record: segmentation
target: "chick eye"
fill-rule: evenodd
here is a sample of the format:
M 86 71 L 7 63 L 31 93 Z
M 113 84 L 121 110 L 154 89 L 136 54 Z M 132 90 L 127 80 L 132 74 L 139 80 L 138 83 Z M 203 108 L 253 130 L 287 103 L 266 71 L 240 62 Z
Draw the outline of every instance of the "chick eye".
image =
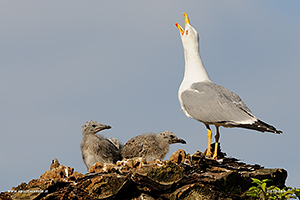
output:
M 96 125 L 92 125 L 92 127 L 96 127 Z
M 186 30 L 186 35 L 188 35 L 188 30 Z

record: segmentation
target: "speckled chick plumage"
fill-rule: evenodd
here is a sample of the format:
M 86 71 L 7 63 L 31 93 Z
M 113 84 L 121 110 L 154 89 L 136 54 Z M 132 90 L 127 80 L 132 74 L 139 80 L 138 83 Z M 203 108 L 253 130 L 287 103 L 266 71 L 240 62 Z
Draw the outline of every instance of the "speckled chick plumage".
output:
M 179 139 L 175 134 L 170 131 L 165 131 L 158 134 L 150 133 L 152 134 L 145 134 L 139 135 L 129 140 L 124 146 L 121 151 L 121 154 L 122 158 L 144 157 L 147 161 L 149 161 L 157 159 L 163 159 L 168 152 L 169 150 L 169 144 L 178 143 L 186 144 L 186 143 L 183 139 Z
M 87 122 L 82 126 L 82 130 L 83 138 L 80 146 L 83 160 L 87 168 L 88 169 L 97 162 L 101 161 L 105 163 L 117 163 L 115 162 L 121 159 L 120 154 L 120 150 L 112 142 L 100 135 L 97 135 L 96 133 L 105 129 L 109 129 L 112 127 L 108 125 L 104 125 L 92 120 Z

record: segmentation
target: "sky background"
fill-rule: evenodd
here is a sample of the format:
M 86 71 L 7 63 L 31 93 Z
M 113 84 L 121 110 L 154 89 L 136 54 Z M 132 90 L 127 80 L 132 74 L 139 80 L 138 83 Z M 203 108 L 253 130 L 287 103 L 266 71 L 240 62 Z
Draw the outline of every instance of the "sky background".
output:
M 223 86 L 238 94 L 257 117 L 283 131 L 282 135 L 264 133 L 243 129 L 221 128 L 221 147 L 228 156 L 236 157 L 249 164 L 260 164 L 267 168 L 285 168 L 288 172 L 287 186 L 300 187 L 299 131 L 300 41 L 300 1 L 259 0 L 243 1 L 231 0 L 221 1 L 73 1 L 28 1 L 0 1 L 0 8 L 0 154 L 1 159 L 0 172 L 0 191 L 9 190 L 23 182 L 27 183 L 33 178 L 38 179 L 50 166 L 52 159 L 57 158 L 61 164 L 75 168 L 76 172 L 87 173 L 86 168 L 82 160 L 79 146 L 82 138 L 81 127 L 88 119 L 111 125 L 113 129 L 100 132 L 106 137 L 115 137 L 124 142 L 139 134 L 169 130 L 187 141 L 187 145 L 177 144 L 171 145 L 166 160 L 175 151 L 180 148 L 191 154 L 198 150 L 204 151 L 207 144 L 207 132 L 203 124 L 185 116 L 181 110 L 177 97 L 177 92 L 183 77 L 184 67 L 183 50 L 179 33 L 174 23 L 184 24 L 183 11 L 189 15 L 191 24 L 200 33 L 200 49 L 202 60 L 213 82 Z

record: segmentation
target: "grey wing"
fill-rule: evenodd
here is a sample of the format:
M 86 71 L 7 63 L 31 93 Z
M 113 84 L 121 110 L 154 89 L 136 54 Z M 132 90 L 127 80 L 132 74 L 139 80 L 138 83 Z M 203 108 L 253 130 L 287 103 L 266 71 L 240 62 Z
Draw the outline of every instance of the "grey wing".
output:
M 203 82 L 192 84 L 191 89 L 184 91 L 181 95 L 182 105 L 184 110 L 193 118 L 204 123 L 211 124 L 217 124 L 230 126 L 234 126 L 240 124 L 248 124 L 252 123 L 257 120 L 253 115 L 250 110 L 242 101 L 239 96 L 230 91 L 225 88 L 215 84 Z
M 119 160 L 121 160 L 120 151 L 120 149 L 116 146 L 117 145 L 110 140 L 111 138 L 105 140 L 106 142 L 106 147 L 107 155 L 106 159 L 113 163 L 115 163 Z M 115 139 L 115 142 L 118 141 L 118 140 L 114 138 L 113 139 Z M 106 155 L 101 155 L 104 156 Z
M 212 83 L 212 84 L 214 87 L 216 89 L 226 98 L 238 107 L 243 110 L 248 114 L 254 117 L 254 116 L 251 111 L 242 100 L 238 95 L 222 86 Z
M 127 141 L 127 142 L 122 149 L 121 154 L 122 157 L 124 158 L 128 158 L 139 157 L 140 152 L 143 150 L 144 146 L 143 139 L 142 135 L 141 135 L 134 137 Z

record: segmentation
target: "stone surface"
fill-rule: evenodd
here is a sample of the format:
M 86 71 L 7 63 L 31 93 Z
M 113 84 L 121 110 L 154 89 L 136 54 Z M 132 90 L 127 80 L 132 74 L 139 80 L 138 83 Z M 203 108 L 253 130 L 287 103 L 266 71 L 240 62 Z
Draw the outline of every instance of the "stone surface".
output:
M 34 179 L 26 183 L 22 183 L 16 187 L 13 187 L 11 191 L 0 194 L 0 199 L 41 199 L 45 200 L 52 199 L 121 199 L 136 200 L 147 199 L 151 200 L 156 199 L 180 199 L 184 200 L 191 199 L 251 199 L 244 194 L 250 187 L 252 182 L 251 178 L 266 179 L 266 178 L 274 180 L 268 184 L 280 187 L 284 187 L 287 173 L 284 169 L 266 169 L 259 165 L 252 165 L 243 163 L 234 158 L 224 157 L 216 160 L 206 158 L 202 152 L 198 151 L 191 155 L 186 153 L 182 150 L 178 150 L 171 155 L 170 160 L 161 161 L 157 160 L 147 162 L 142 158 L 125 159 L 114 164 L 106 164 L 102 162 L 98 162 L 89 169 L 89 173 L 85 175 L 74 171 L 73 167 L 68 167 L 59 164 L 58 160 L 53 160 L 50 169 L 40 176 L 40 179 Z
M 186 154 L 184 150 L 180 149 L 179 149 L 170 156 L 170 161 L 171 161 L 178 164 L 182 163 L 185 159 L 186 158 Z

